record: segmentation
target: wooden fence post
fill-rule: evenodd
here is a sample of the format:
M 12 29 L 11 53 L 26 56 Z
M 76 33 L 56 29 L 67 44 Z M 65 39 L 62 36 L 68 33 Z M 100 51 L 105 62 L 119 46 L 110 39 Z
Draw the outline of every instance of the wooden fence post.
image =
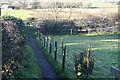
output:
M 40 35 L 39 28 L 37 32 L 38 38 L 39 39 L 40 39 Z
M 64 50 L 63 48 L 64 46 L 64 41 L 62 39 L 62 54 Z
M 57 58 L 57 42 L 55 42 L 55 50 L 54 48 L 55 56 L 55 61 Z
M 41 37 L 42 45 L 44 45 L 44 39 L 42 35 Z
M 73 34 L 73 30 L 71 28 L 71 36 Z
M 0 9 L 0 17 L 1 15 L 1 7 Z
M 47 48 L 47 36 L 45 36 L 45 48 Z
M 46 48 L 48 48 L 48 34 L 46 37 Z
M 46 40 L 44 35 L 44 45 L 45 47 Z
M 50 55 L 52 52 L 52 46 L 50 42 L 49 47 L 50 45 L 49 50 Z
M 85 52 L 80 52 L 80 64 L 83 65 L 84 53 Z
M 49 36 L 47 36 L 47 48 L 49 45 Z
M 43 44 L 43 35 L 41 34 L 40 38 Z
M 88 58 L 91 58 L 92 54 L 91 49 L 91 45 L 89 45 L 88 52 Z
M 66 45 L 63 50 L 62 56 L 63 54 L 62 65 L 62 69 L 64 72 L 65 68 L 65 63 L 66 51 Z

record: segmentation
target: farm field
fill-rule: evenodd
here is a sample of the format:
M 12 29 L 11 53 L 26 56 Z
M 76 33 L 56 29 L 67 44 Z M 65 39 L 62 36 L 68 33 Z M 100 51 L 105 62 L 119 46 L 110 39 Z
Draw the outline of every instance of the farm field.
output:
M 59 11 L 58 14 L 56 14 L 55 10 L 51 9 L 40 9 L 24 10 L 2 10 L 2 16 L 7 15 L 14 16 L 22 19 L 25 20 L 30 17 L 34 17 L 38 19 L 38 20 L 51 19 L 55 19 L 57 15 L 57 19 L 58 20 L 66 20 L 70 19 L 69 20 L 86 19 L 89 18 L 87 17 L 92 18 L 92 16 L 99 17 L 109 17 L 109 18 L 113 16 L 118 13 L 118 7 L 111 7 L 107 8 L 99 8 L 93 9 L 77 8 L 70 9 L 68 8 L 59 9 L 56 11 Z M 70 13 L 71 15 L 69 18 Z
M 51 41 L 57 41 L 58 43 L 58 54 L 57 52 L 58 57 L 58 61 L 61 62 L 62 62 L 62 54 L 61 39 L 65 40 L 64 41 L 64 45 L 68 46 L 67 47 L 66 60 L 66 69 L 67 67 L 70 71 L 71 69 L 71 73 L 75 74 L 74 63 L 74 54 L 76 54 L 83 50 L 84 47 L 87 47 L 87 45 L 91 45 L 92 49 L 92 55 L 95 60 L 94 71 L 93 69 L 92 75 L 89 75 L 90 78 L 113 78 L 113 76 L 111 74 L 111 68 L 112 66 L 117 67 L 118 63 L 118 35 L 116 34 L 112 34 L 110 35 L 105 35 L 89 36 L 74 35 L 60 36 L 54 36 L 53 40 Z M 54 56 L 53 52 L 52 55 Z
M 2 10 L 1 13 L 2 17 L 3 16 L 7 15 L 12 16 L 23 19 L 23 20 L 27 20 L 25 19 L 29 17 L 33 17 L 32 13 L 33 14 L 35 12 L 28 10 Z
M 92 16 L 99 17 L 109 17 L 109 18 L 113 16 L 118 13 L 118 8 L 116 7 L 112 7 L 114 8 L 102 8 L 90 9 L 80 8 L 66 9 L 68 8 L 58 9 L 58 11 L 59 11 L 57 15 L 54 10 L 50 9 L 35 9 L 37 10 L 34 10 L 38 12 L 32 15 L 36 16 L 37 15 L 39 19 L 46 19 L 44 18 L 49 19 L 53 19 L 57 18 L 55 17 L 58 16 L 57 19 L 58 20 L 71 20 L 86 19 L 94 17 Z M 70 13 L 71 15 L 69 18 Z

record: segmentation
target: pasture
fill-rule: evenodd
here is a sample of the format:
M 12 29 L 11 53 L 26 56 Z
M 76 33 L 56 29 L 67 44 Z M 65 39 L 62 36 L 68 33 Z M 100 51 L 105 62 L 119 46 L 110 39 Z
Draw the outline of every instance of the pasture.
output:
M 118 34 L 109 34 L 107 35 L 101 35 L 91 36 L 75 35 L 56 36 L 55 35 L 52 39 L 52 41 L 57 41 L 58 43 L 58 50 L 57 52 L 58 60 L 61 64 L 62 60 L 62 47 L 61 43 L 62 44 L 61 40 L 63 39 L 64 41 L 64 45 L 68 46 L 67 47 L 66 60 L 66 68 L 68 68 L 69 69 L 71 73 L 75 74 L 75 70 L 74 66 L 75 68 L 74 61 L 74 55 L 84 50 L 82 49 L 87 47 L 87 45 L 91 45 L 92 53 L 92 55 L 95 61 L 94 69 L 91 76 L 90 74 L 89 77 L 90 78 L 113 78 L 113 76 L 111 74 L 111 67 L 113 66 L 117 67 L 118 63 Z M 54 58 L 54 51 L 52 54 Z
M 118 13 L 118 7 L 109 7 L 107 8 L 98 8 L 92 9 L 88 8 L 90 9 L 84 8 L 75 8 L 69 9 L 71 8 L 66 8 L 50 9 L 39 9 L 23 10 L 2 10 L 2 16 L 7 15 L 14 16 L 22 19 L 25 20 L 30 17 L 34 17 L 38 19 L 39 20 L 52 19 L 56 19 L 56 15 L 57 16 L 57 20 L 74 20 L 85 19 L 89 19 L 95 17 L 103 17 L 101 18 L 106 17 L 110 18 L 115 16 L 113 15 Z
M 59 13 L 54 12 L 56 11 L 56 9 L 37 9 L 33 11 L 37 11 L 38 12 L 32 15 L 36 16 L 37 14 L 37 18 L 42 19 L 55 19 L 57 15 L 57 20 L 74 20 L 85 19 L 89 19 L 95 17 L 99 17 L 103 18 L 104 17 L 108 17 L 109 18 L 115 16 L 113 15 L 118 13 L 118 8 L 116 7 L 112 7 L 114 8 L 100 8 L 92 9 L 78 8 L 74 8 L 70 9 L 70 8 L 57 9 L 57 11 Z
M 33 17 L 33 15 L 31 15 L 35 12 L 28 10 L 2 10 L 1 12 L 2 16 L 7 15 L 12 16 L 23 19 L 24 20 L 29 17 Z

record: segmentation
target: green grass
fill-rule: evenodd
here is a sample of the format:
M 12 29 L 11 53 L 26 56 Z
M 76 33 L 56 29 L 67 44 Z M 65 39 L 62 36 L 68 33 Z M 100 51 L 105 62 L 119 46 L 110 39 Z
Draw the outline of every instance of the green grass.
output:
M 29 17 L 33 17 L 32 13 L 33 15 L 35 12 L 34 11 L 26 10 L 2 10 L 1 12 L 2 16 L 7 15 L 13 16 L 19 18 L 23 19 L 24 20 Z
M 25 28 L 27 31 L 27 33 L 31 34 L 36 40 L 39 46 L 44 54 L 44 55 L 53 68 L 56 73 L 58 78 L 71 78 L 75 77 L 75 74 L 72 74 L 67 68 L 65 71 L 64 73 L 61 69 L 63 68 L 61 66 L 62 64 L 56 60 L 57 61 L 55 61 L 53 56 L 50 54 L 49 55 L 49 51 L 44 47 L 42 43 L 39 39 L 36 31 L 37 31 L 37 28 L 29 27 L 25 27 Z
M 20 69 L 20 73 L 19 77 L 22 78 L 42 78 L 42 75 L 40 65 L 38 61 L 37 57 L 34 51 L 30 45 L 29 38 L 28 40 L 27 35 L 29 33 L 26 32 L 26 27 L 25 29 L 24 27 L 20 29 L 25 31 L 22 31 L 22 34 L 25 35 L 25 44 L 22 50 L 23 50 L 21 55 L 23 56 L 22 59 L 21 63 L 20 61 L 21 68 Z
M 52 54 L 49 54 L 48 50 L 45 49 L 42 45 L 41 41 L 38 39 L 36 31 L 38 30 L 35 28 L 30 27 L 29 29 L 27 28 L 26 30 L 30 33 L 32 33 L 32 37 L 33 35 L 36 39 L 39 45 L 45 54 L 46 57 L 54 69 L 55 71 L 58 75 L 58 77 L 67 77 L 76 78 L 75 74 L 74 63 L 74 54 L 76 54 L 83 50 L 83 48 L 90 44 L 92 47 L 92 55 L 95 60 L 95 64 L 94 69 L 92 73 L 93 74 L 88 76 L 91 78 L 113 78 L 113 76 L 111 74 L 111 68 L 112 66 L 117 67 L 118 63 L 118 35 L 120 35 L 119 33 L 115 34 L 103 33 L 99 33 L 93 34 L 95 33 L 84 35 L 71 35 L 57 36 L 53 36 L 52 41 L 57 41 L 58 43 L 58 51 L 57 53 L 58 59 L 56 62 L 54 59 L 54 54 L 52 50 Z M 61 42 L 62 38 L 64 41 L 64 45 L 68 46 L 67 47 L 66 60 L 66 69 L 65 73 L 61 72 L 62 57 Z M 52 47 L 54 48 L 53 45 Z
M 22 53 L 23 58 L 22 62 L 19 64 L 23 66 L 22 67 L 20 70 L 21 73 L 20 78 L 41 78 L 42 75 L 41 72 L 40 66 L 38 62 L 37 57 L 35 54 L 35 53 L 32 48 L 28 45 L 26 45 L 24 49 L 23 54 Z
M 86 36 L 80 35 L 74 35 L 58 36 L 54 36 L 53 41 L 57 41 L 58 43 L 58 61 L 61 62 L 62 56 L 61 45 L 61 41 L 62 37 L 64 40 L 64 45 L 68 46 L 67 47 L 66 65 L 66 69 L 67 67 L 70 71 L 70 72 L 74 74 L 75 71 L 74 66 L 74 54 L 76 54 L 80 52 L 81 51 L 83 51 L 83 48 L 88 47 L 86 46 L 90 44 L 92 47 L 92 53 L 93 57 L 95 60 L 95 65 L 94 69 L 92 73 L 93 74 L 88 77 L 97 78 L 113 78 L 113 77 L 110 73 L 112 65 L 113 66 L 117 67 L 118 63 L 118 34 L 107 34 L 103 35 L 90 36 L 84 35 Z M 54 56 L 53 52 L 52 55 Z
M 115 34 L 120 34 L 120 32 L 91 32 L 88 34 L 82 34 L 80 35 L 87 36 L 92 36 L 103 35 L 107 35 L 112 34 L 110 35 Z
M 39 39 L 36 39 L 39 46 L 44 54 L 46 58 L 47 60 L 48 58 L 48 61 L 51 65 L 56 73 L 58 78 L 71 78 L 75 77 L 76 79 L 75 74 L 73 74 L 69 71 L 70 70 L 66 68 L 65 71 L 62 71 L 62 64 L 57 60 L 55 60 L 53 56 L 49 53 L 48 49 L 45 48 Z
M 25 35 L 26 34 L 31 34 L 36 40 L 39 46 L 44 54 L 44 55 L 53 68 L 56 73 L 58 78 L 71 78 L 75 77 L 75 74 L 72 74 L 67 68 L 63 73 L 61 65 L 63 64 L 59 63 L 61 62 L 55 61 L 53 56 L 49 54 L 48 50 L 44 47 L 42 43 L 39 39 L 37 33 L 37 28 L 29 27 L 24 27 L 24 28 L 26 31 Z

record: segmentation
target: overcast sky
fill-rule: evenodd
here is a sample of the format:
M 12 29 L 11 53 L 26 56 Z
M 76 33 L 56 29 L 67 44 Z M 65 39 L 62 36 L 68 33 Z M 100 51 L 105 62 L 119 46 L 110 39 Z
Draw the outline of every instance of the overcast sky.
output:
M 0 2 L 4 2 L 8 1 L 12 2 L 10 1 L 14 2 L 19 1 L 21 2 L 26 1 L 37 1 L 44 2 L 55 1 L 66 2 L 70 2 L 73 1 L 71 2 L 80 1 L 99 1 L 97 2 L 106 1 L 108 2 L 109 1 L 113 1 L 117 2 L 120 1 L 120 0 L 0 0 Z

